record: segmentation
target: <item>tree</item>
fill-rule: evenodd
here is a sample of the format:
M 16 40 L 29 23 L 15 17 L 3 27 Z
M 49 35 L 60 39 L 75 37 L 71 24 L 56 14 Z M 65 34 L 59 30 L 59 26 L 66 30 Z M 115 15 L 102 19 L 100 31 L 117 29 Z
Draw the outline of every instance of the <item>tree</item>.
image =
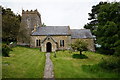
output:
M 113 2 L 109 3 L 105 2 L 101 2 L 95 6 L 92 7 L 92 13 L 89 13 L 90 18 L 88 18 L 92 21 L 89 23 L 88 24 L 88 25 L 83 26 L 88 29 L 91 29 L 93 33 L 96 37 L 97 40 L 96 43 L 101 45 L 101 47 L 102 53 L 107 54 L 118 54 L 116 55 L 120 54 L 119 50 L 120 48 L 120 40 L 119 42 L 120 38 L 120 2 Z M 93 24 L 92 24 L 93 22 L 97 22 Z
M 28 45 L 30 44 L 30 37 L 31 31 L 29 30 L 31 29 L 24 27 L 28 25 L 24 23 L 19 24 L 21 25 L 21 29 L 20 27 L 17 38 L 17 42 L 27 43 L 25 44 Z
M 89 17 L 89 18 L 87 19 L 91 21 L 85 25 L 84 28 L 89 29 L 93 32 L 91 33 L 95 35 L 94 33 L 96 30 L 98 26 L 98 21 L 97 17 L 100 11 L 99 10 L 102 4 L 103 5 L 107 4 L 107 2 L 100 2 L 99 4 L 92 6 L 92 8 L 91 13 L 88 13 Z
M 71 48 L 74 50 L 80 51 L 80 55 L 82 55 L 82 51 L 84 51 L 88 50 L 87 47 L 87 43 L 84 42 L 78 39 L 73 43 L 71 44 Z
M 2 40 L 5 41 L 16 41 L 17 39 L 18 32 L 20 25 L 21 16 L 19 15 L 15 15 L 13 12 L 13 10 L 12 12 L 10 8 L 5 8 L 7 9 L 2 8 Z

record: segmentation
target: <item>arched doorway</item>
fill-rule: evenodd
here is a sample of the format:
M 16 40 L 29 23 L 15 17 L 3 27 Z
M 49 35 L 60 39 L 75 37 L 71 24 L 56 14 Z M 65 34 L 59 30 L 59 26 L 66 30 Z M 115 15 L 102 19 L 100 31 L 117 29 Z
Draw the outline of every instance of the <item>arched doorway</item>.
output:
M 46 50 L 47 52 L 51 52 L 52 50 L 52 45 L 49 41 L 46 45 Z

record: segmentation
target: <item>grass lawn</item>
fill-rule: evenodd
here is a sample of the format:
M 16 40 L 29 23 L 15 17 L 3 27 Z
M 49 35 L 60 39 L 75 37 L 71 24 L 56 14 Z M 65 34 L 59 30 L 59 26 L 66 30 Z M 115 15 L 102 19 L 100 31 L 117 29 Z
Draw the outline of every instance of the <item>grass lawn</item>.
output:
M 108 60 L 110 56 L 108 56 L 104 55 L 91 52 L 83 52 L 84 55 L 86 55 L 84 59 L 80 59 L 77 57 L 79 54 L 79 52 L 74 52 L 70 53 L 69 51 L 60 51 L 56 52 L 56 58 L 54 57 L 54 53 L 51 53 L 51 58 L 53 62 L 54 66 L 54 70 L 55 78 L 118 78 L 120 75 L 120 74 L 109 72 L 102 70 L 104 71 L 99 71 L 93 72 L 89 70 L 86 70 L 89 68 L 83 68 L 86 66 L 90 65 L 94 65 L 101 61 L 103 57 L 104 58 L 108 58 Z
M 3 57 L 2 60 L 2 77 L 5 78 L 42 78 L 43 76 L 45 61 L 45 53 L 40 52 L 39 49 L 36 49 L 24 47 L 16 46 L 18 47 L 16 47 L 11 50 L 14 50 L 10 52 L 10 57 Z

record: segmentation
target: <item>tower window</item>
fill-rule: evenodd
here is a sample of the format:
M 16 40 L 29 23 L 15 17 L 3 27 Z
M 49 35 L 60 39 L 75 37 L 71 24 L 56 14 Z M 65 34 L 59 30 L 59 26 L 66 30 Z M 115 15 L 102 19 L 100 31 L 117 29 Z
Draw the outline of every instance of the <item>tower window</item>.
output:
M 64 40 L 60 40 L 60 46 L 62 47 L 63 46 L 64 48 Z

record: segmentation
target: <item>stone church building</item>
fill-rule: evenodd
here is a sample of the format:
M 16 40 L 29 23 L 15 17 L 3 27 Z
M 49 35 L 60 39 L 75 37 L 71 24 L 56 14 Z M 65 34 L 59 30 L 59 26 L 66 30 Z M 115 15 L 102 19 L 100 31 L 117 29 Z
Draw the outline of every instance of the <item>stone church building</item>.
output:
M 90 51 L 95 51 L 94 45 L 94 41 L 90 30 L 88 29 L 70 29 L 70 27 L 68 26 L 42 26 L 41 17 L 40 13 L 36 10 L 32 11 L 33 10 L 29 11 L 28 10 L 26 11 L 22 10 L 22 15 L 20 28 L 18 38 L 17 44 L 20 45 L 26 45 L 32 47 L 40 48 L 42 52 L 53 52 L 57 50 L 67 50 L 72 48 L 68 45 L 74 42 L 75 40 L 79 39 L 86 42 L 89 45 L 87 46 Z

